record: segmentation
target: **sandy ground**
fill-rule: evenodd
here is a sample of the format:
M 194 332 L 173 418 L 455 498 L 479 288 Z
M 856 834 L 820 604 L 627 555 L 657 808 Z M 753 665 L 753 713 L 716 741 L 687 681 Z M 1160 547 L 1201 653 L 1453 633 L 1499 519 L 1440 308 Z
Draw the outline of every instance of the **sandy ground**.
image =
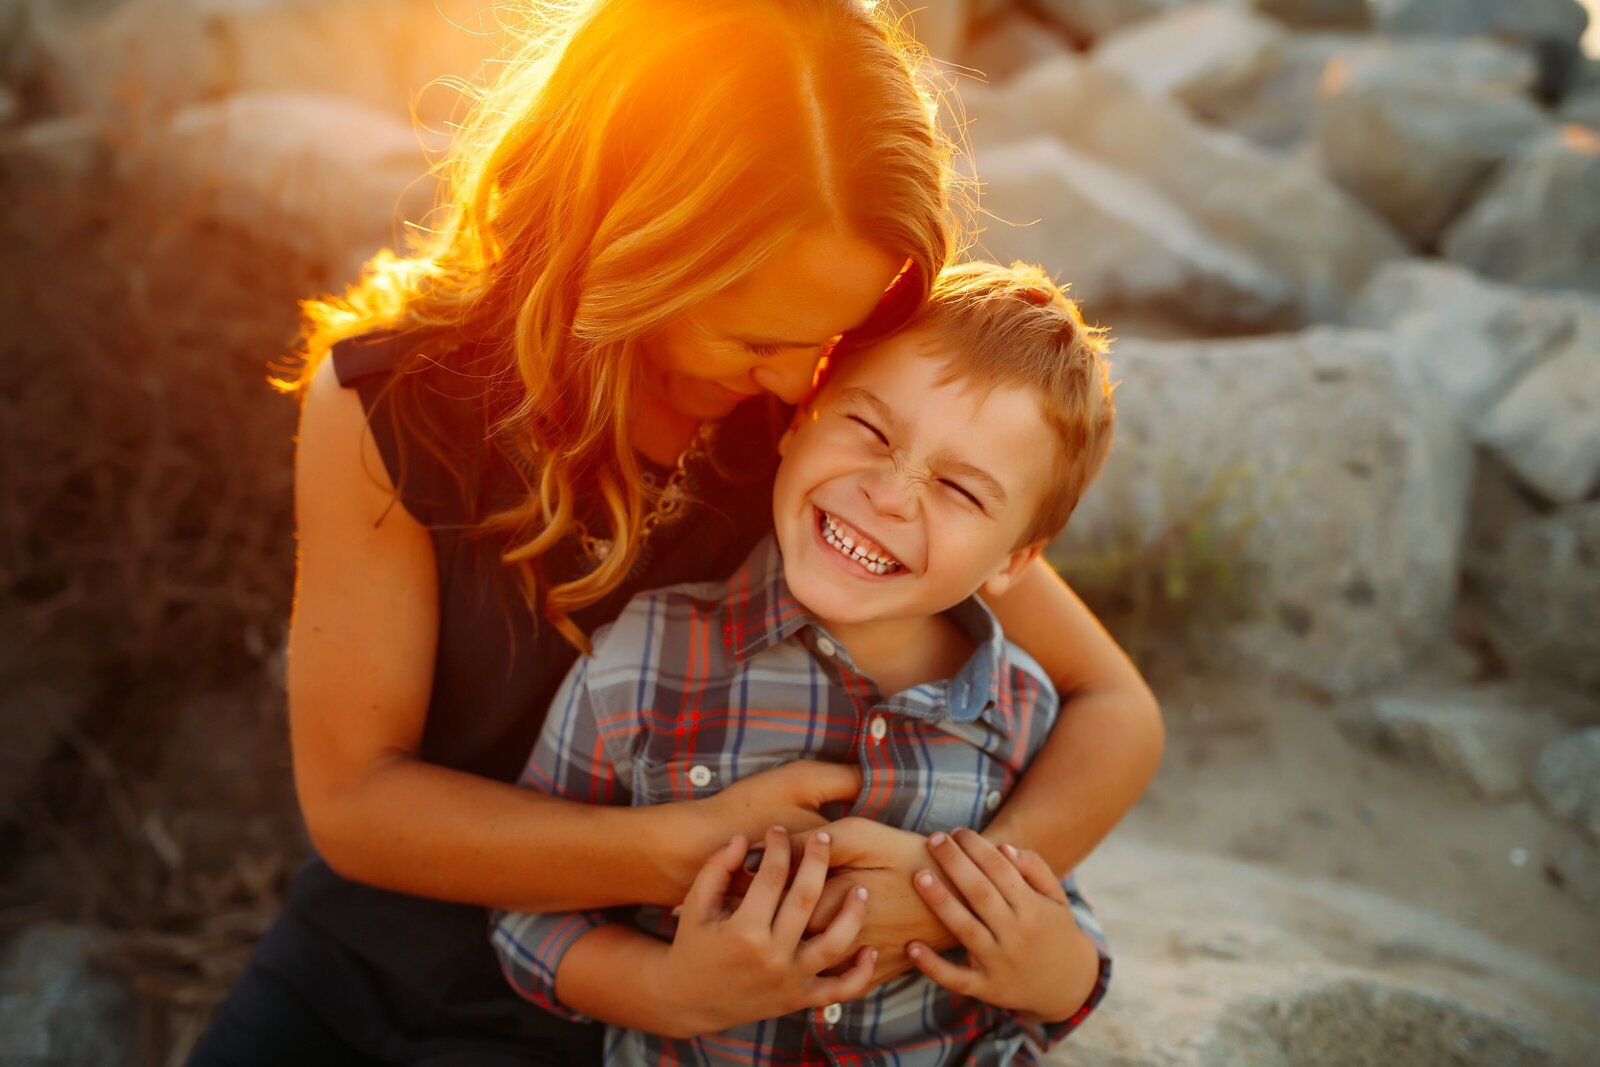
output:
M 1102 1020 L 1092 1019 L 1053 1062 L 1087 1065 L 1233 1061 L 1309 1063 L 1278 1035 L 1273 1055 L 1259 1061 L 1233 1045 L 1220 1059 L 1206 1054 L 1216 1022 L 1243 1000 L 1346 979 L 1446 997 L 1512 1026 L 1556 1057 L 1544 1060 L 1512 1041 L 1502 1059 L 1478 1049 L 1462 1058 L 1435 1050 L 1404 1057 L 1341 1046 L 1349 1037 L 1316 1031 L 1316 1063 L 1600 1063 L 1600 906 L 1586 903 L 1546 865 L 1563 848 L 1595 849 L 1575 828 L 1550 818 L 1529 798 L 1490 803 L 1441 773 L 1370 752 L 1349 740 L 1336 725 L 1337 702 L 1270 682 L 1155 669 L 1151 672 L 1169 725 L 1167 756 L 1151 790 L 1080 871 L 1081 885 L 1096 903 L 1121 966 Z M 1456 1023 L 1423 1024 L 1442 1036 Z

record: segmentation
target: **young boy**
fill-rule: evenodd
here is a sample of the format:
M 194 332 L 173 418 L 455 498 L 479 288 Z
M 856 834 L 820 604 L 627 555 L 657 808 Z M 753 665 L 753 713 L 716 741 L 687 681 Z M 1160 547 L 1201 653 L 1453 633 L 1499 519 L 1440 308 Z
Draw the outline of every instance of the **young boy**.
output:
M 730 910 L 723 896 L 746 854 L 736 837 L 703 868 L 676 920 L 658 907 L 547 915 L 496 914 L 493 940 L 512 985 L 548 1010 L 616 1022 L 607 1035 L 607 1062 L 941 1064 L 1026 1062 L 1074 1028 L 1103 995 L 1111 967 L 1092 915 L 1068 879 L 1060 884 L 1035 855 L 997 850 L 976 834 L 1043 744 L 1057 713 L 1057 697 L 1040 667 L 1004 638 L 977 593 L 1002 594 L 1038 556 L 1102 466 L 1114 421 L 1102 339 L 1039 269 L 970 263 L 941 274 L 928 308 L 904 331 L 863 351 L 840 353 L 784 438 L 773 497 L 775 531 L 729 580 L 640 594 L 574 668 L 555 701 L 521 784 L 588 803 L 646 805 L 705 796 L 755 772 L 804 757 L 859 766 L 864 784 L 850 813 L 925 835 L 958 897 L 924 872 L 916 889 L 967 950 L 948 959 L 917 943 L 909 948 L 919 971 L 869 990 L 874 953 L 854 946 L 866 898 L 858 888 L 820 934 L 802 939 L 826 874 L 828 834 L 813 833 L 787 890 L 791 848 L 780 827 L 767 834 L 761 867 L 741 903 Z M 580 941 L 616 952 L 599 974 L 567 953 Z

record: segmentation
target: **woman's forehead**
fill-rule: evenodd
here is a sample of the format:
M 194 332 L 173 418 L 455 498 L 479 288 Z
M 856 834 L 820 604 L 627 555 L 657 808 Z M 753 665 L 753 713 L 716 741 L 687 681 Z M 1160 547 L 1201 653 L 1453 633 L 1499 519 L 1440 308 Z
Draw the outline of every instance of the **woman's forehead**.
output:
M 758 341 L 818 345 L 863 321 L 871 313 L 903 264 L 882 249 L 856 236 L 831 229 L 809 229 L 794 236 L 744 278 L 707 301 L 702 317 L 724 332 Z

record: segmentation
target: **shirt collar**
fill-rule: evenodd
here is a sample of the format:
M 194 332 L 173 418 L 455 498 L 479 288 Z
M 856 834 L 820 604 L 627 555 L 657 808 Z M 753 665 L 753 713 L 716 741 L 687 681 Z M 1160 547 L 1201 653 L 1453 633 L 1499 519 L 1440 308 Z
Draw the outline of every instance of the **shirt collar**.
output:
M 958 723 L 970 723 L 984 717 L 998 727 L 1006 727 L 998 708 L 1001 671 L 1006 661 L 1006 642 L 997 619 L 978 597 L 972 596 L 945 612 L 967 635 L 976 648 L 961 669 L 949 680 L 914 687 L 892 697 L 885 705 L 896 711 L 930 721 L 946 718 Z M 816 627 L 816 619 L 791 595 L 774 535 L 762 540 L 729 582 L 725 614 L 724 641 L 736 662 L 742 662 L 811 626 Z

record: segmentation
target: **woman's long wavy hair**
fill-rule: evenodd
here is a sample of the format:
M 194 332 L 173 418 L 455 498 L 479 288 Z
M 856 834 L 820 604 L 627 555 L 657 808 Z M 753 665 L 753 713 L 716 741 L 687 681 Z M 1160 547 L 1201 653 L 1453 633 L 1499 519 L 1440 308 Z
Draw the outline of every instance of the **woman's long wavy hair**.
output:
M 482 518 L 482 531 L 498 535 L 504 563 L 517 568 L 527 605 L 582 649 L 587 643 L 568 615 L 603 598 L 623 581 L 639 553 L 641 523 L 660 492 L 643 481 L 630 437 L 640 341 L 755 270 L 799 230 L 836 225 L 905 260 L 905 267 L 863 330 L 890 333 L 922 303 L 951 249 L 951 146 L 936 127 L 934 94 L 917 75 L 921 54 L 875 4 L 836 0 L 600 0 L 591 4 L 527 4 L 528 30 L 491 85 L 481 92 L 442 163 L 439 221 L 411 256 L 379 252 L 344 296 L 306 302 L 304 364 L 286 388 L 301 387 L 338 340 L 377 330 L 432 333 L 491 343 L 505 369 L 498 387 L 513 399 L 496 420 L 485 446 L 520 453 L 527 492 L 519 503 Z M 601 500 L 614 550 L 590 572 L 568 581 L 548 580 L 540 560 L 573 531 L 580 490 Z

